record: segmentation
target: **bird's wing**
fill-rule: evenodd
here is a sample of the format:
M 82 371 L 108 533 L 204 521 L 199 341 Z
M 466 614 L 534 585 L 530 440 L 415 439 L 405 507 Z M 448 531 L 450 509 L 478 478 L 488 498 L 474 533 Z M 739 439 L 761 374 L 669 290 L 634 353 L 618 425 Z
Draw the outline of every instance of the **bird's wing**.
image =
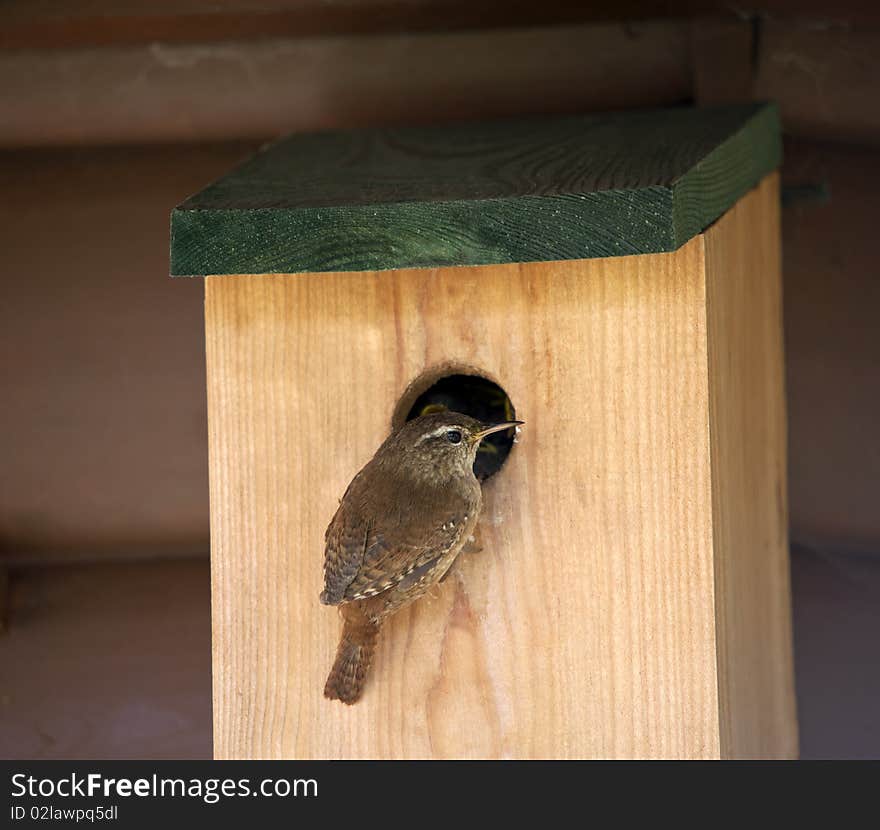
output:
M 435 528 L 421 538 L 406 538 L 405 534 L 386 535 L 376 529 L 370 532 L 367 546 L 364 550 L 360 567 L 344 592 L 344 601 L 360 599 L 376 595 L 396 585 L 416 570 L 427 566 L 453 549 L 461 539 L 463 528 L 445 522 Z
M 325 538 L 324 590 L 320 601 L 331 605 L 375 595 L 397 584 L 415 570 L 447 553 L 460 542 L 466 522 L 455 522 L 456 511 L 450 501 L 449 511 L 441 509 L 435 511 L 439 518 L 433 527 L 424 527 L 422 512 L 414 509 L 408 498 L 400 493 L 394 498 L 364 501 L 353 482 L 329 526 Z
M 371 525 L 358 512 L 350 510 L 344 499 L 325 532 L 324 588 L 320 598 L 322 604 L 337 605 L 344 601 L 346 591 L 357 575 L 363 562 L 365 552 L 371 542 Z

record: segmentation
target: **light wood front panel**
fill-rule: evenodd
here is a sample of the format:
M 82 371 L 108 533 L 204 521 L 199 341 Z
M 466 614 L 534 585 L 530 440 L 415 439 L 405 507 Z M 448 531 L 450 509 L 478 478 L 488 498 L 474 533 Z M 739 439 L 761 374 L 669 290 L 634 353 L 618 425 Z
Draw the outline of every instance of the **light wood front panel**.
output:
M 715 757 L 720 754 L 715 646 L 703 244 L 700 236 L 673 254 L 573 262 L 398 272 L 208 278 L 206 291 L 212 511 L 215 741 L 217 757 Z M 320 605 L 323 532 L 350 478 L 365 463 L 387 433 L 393 408 L 406 386 L 425 369 L 447 361 L 476 367 L 503 385 L 526 424 L 505 469 L 486 487 L 481 552 L 463 556 L 447 583 L 387 625 L 363 701 L 350 709 L 321 696 L 341 625 L 336 612 Z

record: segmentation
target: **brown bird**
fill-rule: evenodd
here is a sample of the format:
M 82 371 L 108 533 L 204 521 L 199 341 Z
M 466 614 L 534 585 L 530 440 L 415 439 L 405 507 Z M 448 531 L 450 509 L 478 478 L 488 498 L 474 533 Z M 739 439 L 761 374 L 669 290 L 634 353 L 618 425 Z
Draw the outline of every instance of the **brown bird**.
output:
M 325 696 L 351 705 L 360 698 L 384 618 L 421 596 L 444 576 L 475 528 L 481 507 L 481 487 L 472 470 L 480 441 L 489 434 L 518 426 L 520 420 L 488 425 L 462 414 L 448 411 L 415 418 L 390 435 L 369 462 L 352 480 L 325 534 L 324 589 L 319 598 L 324 605 L 339 605 L 344 625 L 334 664 L 324 687 Z

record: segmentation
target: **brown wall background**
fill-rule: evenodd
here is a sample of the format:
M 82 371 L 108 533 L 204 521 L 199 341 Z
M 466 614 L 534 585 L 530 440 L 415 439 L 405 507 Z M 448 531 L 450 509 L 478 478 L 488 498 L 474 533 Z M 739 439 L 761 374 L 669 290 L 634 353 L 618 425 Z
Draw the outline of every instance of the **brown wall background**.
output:
M 21 667 L 14 680 L 0 673 L 0 719 L 16 726 L 0 753 L 24 757 L 117 754 L 183 755 L 209 752 L 210 711 L 207 579 L 208 524 L 202 283 L 168 278 L 168 219 L 171 207 L 221 174 L 265 140 L 287 130 L 771 98 L 780 103 L 786 133 L 783 228 L 791 509 L 798 674 L 804 754 L 880 754 L 880 728 L 866 696 L 880 689 L 876 640 L 880 553 L 880 401 L 875 189 L 880 177 L 880 15 L 874 3 L 762 2 L 754 12 L 730 14 L 723 3 L 469 4 L 435 0 L 140 3 L 71 2 L 61 12 L 53 4 L 11 1 L 0 12 L 0 226 L 2 293 L 0 311 L 0 574 L 10 577 L 7 593 L 0 577 L 1 661 Z M 125 708 L 144 683 L 111 637 L 103 646 L 122 666 L 108 692 L 140 737 L 127 747 L 100 729 L 88 742 L 58 713 L 46 668 L 82 640 L 61 634 L 85 626 L 120 630 L 163 670 L 153 674 L 139 708 Z M 174 629 L 151 626 L 155 619 L 174 620 L 193 635 L 170 647 Z M 129 597 L 141 613 L 131 613 L 107 596 Z M 838 685 L 818 667 L 830 659 L 837 668 Z M 89 696 L 87 670 L 73 686 Z
M 168 278 L 168 215 L 173 204 L 231 166 L 254 146 L 207 147 L 23 150 L 0 153 L 0 226 L 3 236 L 4 294 L 0 324 L 0 372 L 4 401 L 0 414 L 0 455 L 5 461 L 0 484 L 0 551 L 11 561 L 207 553 L 207 460 L 202 283 Z

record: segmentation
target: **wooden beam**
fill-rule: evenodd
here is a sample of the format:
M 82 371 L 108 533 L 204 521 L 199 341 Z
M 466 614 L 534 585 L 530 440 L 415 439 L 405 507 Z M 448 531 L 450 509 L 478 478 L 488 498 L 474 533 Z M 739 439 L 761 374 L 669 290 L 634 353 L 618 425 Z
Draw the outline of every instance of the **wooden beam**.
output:
M 210 42 L 256 38 L 301 37 L 517 27 L 710 15 L 729 20 L 754 15 L 871 23 L 880 22 L 880 12 L 871 0 L 845 0 L 831 5 L 825 0 L 759 0 L 733 5 L 727 0 L 605 0 L 589 3 L 555 0 L 536 3 L 529 0 L 485 0 L 475 3 L 464 0 L 223 0 L 158 0 L 148 3 L 143 0 L 70 0 L 62 4 L 29 0 L 5 0 L 1 13 L 0 48 L 71 48 L 152 43 Z
M 880 86 L 880 32 L 876 28 L 820 27 L 781 24 L 770 21 L 761 28 L 754 93 L 760 98 L 778 101 L 786 134 L 814 139 L 873 144 L 880 142 L 880 107 L 876 106 L 877 90 Z
M 263 139 L 287 132 L 368 125 L 427 123 L 528 114 L 577 112 L 675 104 L 691 97 L 686 24 L 669 22 L 626 25 L 568 26 L 515 30 L 238 41 L 208 44 L 154 44 L 101 49 L 9 50 L 0 53 L 0 147 L 248 139 Z
M 314 37 L 286 37 L 277 28 L 266 39 L 181 42 L 154 38 L 97 49 L 71 44 L 53 51 L 24 47 L 26 40 L 0 53 L 1 146 L 263 139 L 286 132 L 350 126 L 434 122 L 532 113 L 571 112 L 673 104 L 696 99 L 699 104 L 739 101 L 752 97 L 779 102 L 788 134 L 824 139 L 876 144 L 880 137 L 875 107 L 868 106 L 880 77 L 877 25 L 806 23 L 799 18 L 734 18 L 728 15 L 693 21 L 672 18 L 663 22 L 566 24 L 526 28 L 455 29 L 441 32 L 379 32 L 357 35 L 326 32 Z
M 774 107 L 748 104 L 724 108 L 663 110 L 561 119 L 479 123 L 437 128 L 327 133 L 293 137 L 270 147 L 173 211 L 171 273 L 182 275 L 361 270 L 588 258 L 674 250 L 719 217 L 733 202 L 779 164 L 781 150 L 777 115 Z

